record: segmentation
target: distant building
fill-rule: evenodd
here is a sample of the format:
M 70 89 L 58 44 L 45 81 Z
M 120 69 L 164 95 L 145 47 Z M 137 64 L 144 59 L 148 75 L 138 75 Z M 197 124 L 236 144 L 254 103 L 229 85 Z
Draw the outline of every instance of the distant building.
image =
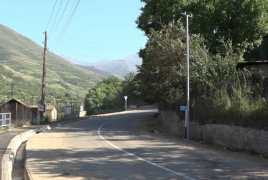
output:
M 237 63 L 236 67 L 237 71 L 238 69 L 242 69 L 244 68 L 249 70 L 253 68 L 255 68 L 262 71 L 267 77 L 268 75 L 268 61 L 266 60 L 262 60 L 264 61 L 246 61 Z
M 7 102 L 0 105 L 0 113 L 11 113 L 11 123 L 14 127 L 15 124 L 15 126 L 24 124 L 25 121 L 31 121 L 32 124 L 38 124 L 37 119 L 38 112 L 30 107 L 19 100 L 13 99 L 12 99 Z
M 52 106 L 45 106 L 45 113 L 44 111 L 43 115 L 46 119 L 47 117 L 49 121 L 56 121 L 57 119 L 57 110 L 55 106 L 51 105 Z M 34 111 L 38 111 L 38 107 L 36 106 L 31 106 L 31 107 Z
M 50 120 L 52 121 L 56 121 L 57 119 L 57 108 L 56 110 L 55 106 L 46 106 L 45 113 L 44 114 L 45 118 L 46 116 L 49 117 Z

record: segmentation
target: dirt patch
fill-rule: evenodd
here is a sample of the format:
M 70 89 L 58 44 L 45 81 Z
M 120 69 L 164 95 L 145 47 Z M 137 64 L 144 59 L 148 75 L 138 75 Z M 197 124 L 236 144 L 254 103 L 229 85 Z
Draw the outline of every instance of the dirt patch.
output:
M 257 166 L 263 166 L 268 167 L 268 159 L 266 159 L 262 156 L 257 154 L 251 154 L 248 152 L 236 152 L 227 148 L 212 144 L 207 144 L 201 141 L 189 141 L 181 137 L 175 136 L 170 134 L 166 131 L 158 120 L 156 115 L 152 115 L 143 118 L 137 121 L 135 125 L 137 129 L 141 131 L 142 133 L 160 138 L 163 138 L 163 140 L 168 140 L 185 147 L 189 147 L 189 148 L 208 153 L 213 155 L 230 157 L 234 159 L 239 161 L 243 161 L 252 163 Z

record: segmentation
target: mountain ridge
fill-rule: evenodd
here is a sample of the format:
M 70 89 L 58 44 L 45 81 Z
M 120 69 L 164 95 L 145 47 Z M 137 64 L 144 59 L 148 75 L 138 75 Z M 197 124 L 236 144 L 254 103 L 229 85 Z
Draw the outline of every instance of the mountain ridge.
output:
M 125 58 L 117 60 L 108 60 L 106 59 L 95 62 L 84 62 L 80 61 L 70 58 L 64 58 L 68 61 L 79 66 L 88 67 L 94 67 L 101 70 L 109 72 L 122 78 L 124 78 L 124 77 L 127 73 L 132 72 L 136 73 L 137 71 L 137 65 L 141 65 L 142 63 L 141 57 L 140 59 L 138 56 L 139 55 L 132 55 Z

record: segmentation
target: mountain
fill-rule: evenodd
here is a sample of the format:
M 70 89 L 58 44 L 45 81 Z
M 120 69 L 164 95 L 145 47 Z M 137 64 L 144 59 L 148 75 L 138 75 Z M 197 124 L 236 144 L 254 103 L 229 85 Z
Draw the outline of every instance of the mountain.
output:
M 82 65 L 84 67 L 90 66 L 90 67 L 94 66 L 96 68 L 100 69 L 104 71 L 107 71 L 119 76 L 119 77 L 124 78 L 125 75 L 130 72 L 137 72 L 137 68 L 136 65 L 141 65 L 142 63 L 141 57 L 140 59 L 138 55 L 132 55 L 120 60 L 103 60 L 96 62 L 90 63 L 92 62 L 84 62 L 65 57 L 65 59 L 73 63 L 78 65 Z
M 20 97 L 37 95 L 37 96 L 41 94 L 41 87 L 43 63 L 43 58 L 42 56 L 43 48 L 28 38 L 7 27 L 0 24 L 0 84 L 1 82 L 0 91 L 0 101 L 7 96 L 11 96 L 11 84 L 14 84 L 13 93 L 15 97 Z M 51 52 L 47 51 L 46 70 L 46 100 L 53 97 L 61 97 L 68 93 L 67 97 L 73 96 L 74 97 L 83 97 L 89 88 L 94 86 L 98 82 L 102 80 L 105 76 L 82 68 L 75 65 L 56 55 Z
M 113 76 L 116 75 L 112 73 L 107 71 L 104 71 L 95 67 L 96 66 L 90 66 L 76 65 L 82 68 L 91 72 L 93 72 L 101 75 L 105 77 Z

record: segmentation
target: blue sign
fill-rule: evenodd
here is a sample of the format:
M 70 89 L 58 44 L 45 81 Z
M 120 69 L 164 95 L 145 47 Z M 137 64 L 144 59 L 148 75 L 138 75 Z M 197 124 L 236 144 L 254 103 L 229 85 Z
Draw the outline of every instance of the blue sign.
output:
M 187 110 L 187 106 L 180 106 L 180 111 L 186 111 Z

